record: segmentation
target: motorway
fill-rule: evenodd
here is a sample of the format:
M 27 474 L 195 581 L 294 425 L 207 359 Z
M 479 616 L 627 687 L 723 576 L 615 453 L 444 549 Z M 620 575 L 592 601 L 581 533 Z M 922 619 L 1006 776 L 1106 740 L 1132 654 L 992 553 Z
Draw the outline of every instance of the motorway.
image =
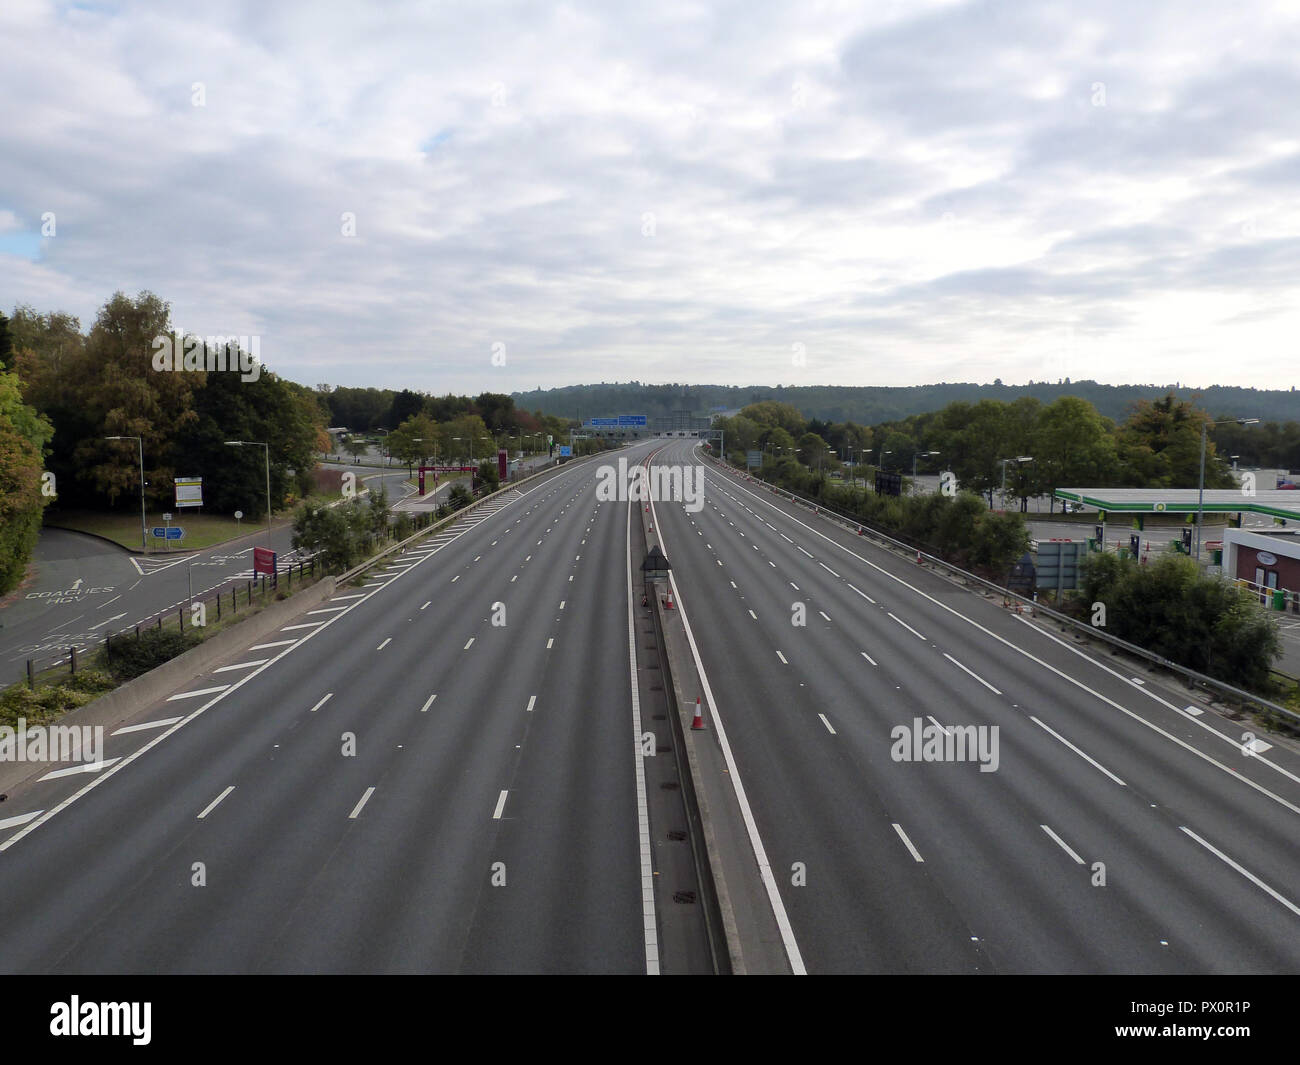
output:
M 651 510 L 706 672 L 713 713 L 721 716 L 793 930 L 791 967 L 816 972 L 1222 973 L 1300 970 L 1300 759 L 1188 700 L 935 575 L 745 480 L 708 465 L 703 510 L 692 514 L 682 502 L 657 502 Z M 892 729 L 918 721 L 942 730 L 969 725 L 998 728 L 999 756 L 995 772 L 969 762 L 895 761 Z M 701 462 L 689 441 L 667 445 L 654 460 L 670 467 Z M 805 865 L 806 886 L 793 886 L 795 862 Z M 793 624 L 801 603 L 807 624 Z
M 629 506 L 595 501 L 594 464 L 572 464 L 500 496 L 395 558 L 358 587 L 344 587 L 329 601 L 143 714 L 109 739 L 103 768 L 27 783 L 9 794 L 0 835 L 0 891 L 23 920 L 0 928 L 0 969 L 10 972 L 656 972 L 655 886 L 644 790 L 632 739 L 642 734 L 630 683 Z
M 662 799 L 636 743 L 653 717 L 631 567 L 641 555 L 634 524 L 648 518 L 670 561 L 678 606 L 664 624 L 689 626 L 703 671 L 709 730 L 691 741 L 717 745 L 723 725 L 754 828 L 775 873 L 774 926 L 782 926 L 786 971 L 913 973 L 1292 973 L 1300 967 L 1299 757 L 1226 719 L 896 555 L 707 463 L 702 508 L 656 500 L 650 509 L 596 499 L 597 466 L 613 457 L 564 465 L 466 514 L 113 731 L 100 766 L 72 767 L 9 789 L 0 819 L 0 890 L 21 919 L 0 928 L 0 971 L 29 973 L 360 972 L 665 972 L 672 904 Z M 996 761 L 897 761 L 892 731 L 918 722 L 944 737 L 965 726 L 996 729 Z M 672 467 L 704 464 L 689 440 L 644 442 L 619 454 Z M 758 862 L 728 874 L 758 879 Z

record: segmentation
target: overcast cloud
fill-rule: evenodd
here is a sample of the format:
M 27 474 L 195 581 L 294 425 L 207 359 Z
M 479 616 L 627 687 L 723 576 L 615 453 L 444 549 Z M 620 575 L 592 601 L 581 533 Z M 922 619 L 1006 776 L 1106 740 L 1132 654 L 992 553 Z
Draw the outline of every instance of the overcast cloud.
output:
M 170 302 L 176 323 L 197 334 L 258 334 L 267 365 L 293 380 L 475 393 L 626 379 L 732 384 L 891 384 L 1093 377 L 1105 381 L 1289 387 L 1300 382 L 1300 2 L 830 2 L 612 3 L 50 2 L 0 1 L 0 305 L 69 310 L 87 326 L 112 291 L 151 289 Z

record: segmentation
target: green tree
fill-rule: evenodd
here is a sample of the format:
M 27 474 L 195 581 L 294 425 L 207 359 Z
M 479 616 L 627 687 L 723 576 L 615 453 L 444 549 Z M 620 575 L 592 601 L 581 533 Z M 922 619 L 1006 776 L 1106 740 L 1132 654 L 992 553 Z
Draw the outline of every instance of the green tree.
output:
M 1036 493 L 1051 494 L 1058 488 L 1108 485 L 1115 475 L 1117 462 L 1113 424 L 1103 418 L 1090 403 L 1077 397 L 1061 397 L 1042 409 L 1032 432 L 1031 452 L 1034 457 L 1032 476 Z
M 1169 488 L 1194 488 L 1199 484 L 1201 427 L 1209 421 L 1209 415 L 1186 401 L 1180 401 L 1171 390 L 1161 399 L 1154 401 L 1141 400 L 1135 406 L 1128 419 L 1118 430 L 1118 447 L 1125 481 L 1138 487 Z M 1234 487 L 1236 483 L 1217 456 L 1213 439 L 1207 440 L 1205 475 L 1206 487 L 1222 488 Z
M 23 401 L 18 375 L 0 370 L 0 594 L 9 591 L 21 581 L 38 538 L 43 507 L 50 500 L 41 492 L 42 458 L 43 451 L 53 432 L 49 422 Z

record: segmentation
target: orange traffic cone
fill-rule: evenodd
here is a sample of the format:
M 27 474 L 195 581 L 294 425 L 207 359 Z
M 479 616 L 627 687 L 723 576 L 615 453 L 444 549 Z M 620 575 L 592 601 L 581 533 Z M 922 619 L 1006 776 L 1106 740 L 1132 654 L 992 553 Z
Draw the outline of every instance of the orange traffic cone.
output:
M 922 559 L 920 550 L 918 548 L 915 560 L 917 564 L 922 564 Z
M 666 609 L 671 610 L 673 609 L 672 591 L 669 587 L 667 594 L 666 605 Z
M 861 536 L 864 535 L 864 531 L 862 526 L 859 526 L 857 531 L 857 535 Z
M 702 711 L 699 697 L 697 697 L 695 712 L 692 726 L 692 730 L 704 730 L 705 727 L 702 715 Z

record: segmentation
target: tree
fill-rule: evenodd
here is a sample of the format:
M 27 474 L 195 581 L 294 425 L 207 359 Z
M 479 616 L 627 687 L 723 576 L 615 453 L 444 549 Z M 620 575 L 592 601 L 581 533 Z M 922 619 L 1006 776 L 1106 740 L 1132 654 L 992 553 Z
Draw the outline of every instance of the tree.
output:
M 1031 451 L 1034 457 L 1032 475 L 1035 492 L 1049 494 L 1058 488 L 1108 485 L 1115 474 L 1117 461 L 1112 422 L 1101 417 L 1091 403 L 1076 397 L 1061 397 L 1042 409 L 1032 432 Z
M 136 488 L 139 476 L 136 464 L 127 460 L 124 449 L 102 439 L 109 434 L 142 437 L 147 491 L 156 506 L 170 503 L 175 472 L 173 445 L 197 420 L 192 408 L 192 392 L 204 382 L 206 371 L 158 371 L 153 368 L 154 339 L 171 335 L 168 305 L 152 293 L 142 292 L 134 300 L 118 292 L 103 306 L 86 342 L 87 378 L 77 383 L 80 398 L 96 431 L 80 441 L 74 453 L 76 473 L 93 492 L 105 496 L 110 503 Z
M 49 499 L 41 492 L 42 452 L 53 431 L 49 422 L 23 401 L 18 375 L 0 370 L 0 594 L 9 591 L 21 581 L 38 538 L 43 508 Z
M 397 426 L 412 416 L 421 413 L 424 407 L 424 397 L 409 389 L 405 389 L 393 396 L 390 409 L 387 415 L 388 425 Z
M 365 439 L 358 435 L 352 434 L 345 434 L 341 440 L 341 444 L 345 452 L 352 455 L 354 463 L 358 462 L 361 454 L 365 452 L 367 445 Z
M 389 452 L 407 465 L 412 474 L 414 463 L 425 464 L 430 457 L 437 455 L 443 443 L 442 432 L 436 422 L 422 411 L 408 418 L 388 436 Z
M 1119 457 L 1124 467 L 1123 477 L 1137 487 L 1171 488 L 1193 488 L 1199 485 L 1201 427 L 1210 420 L 1207 413 L 1192 406 L 1190 402 L 1179 400 L 1171 390 L 1161 399 L 1154 401 L 1141 400 L 1134 407 L 1128 419 L 1118 430 Z M 1205 487 L 1235 487 L 1235 481 L 1217 458 L 1213 439 L 1208 439 L 1206 450 Z

